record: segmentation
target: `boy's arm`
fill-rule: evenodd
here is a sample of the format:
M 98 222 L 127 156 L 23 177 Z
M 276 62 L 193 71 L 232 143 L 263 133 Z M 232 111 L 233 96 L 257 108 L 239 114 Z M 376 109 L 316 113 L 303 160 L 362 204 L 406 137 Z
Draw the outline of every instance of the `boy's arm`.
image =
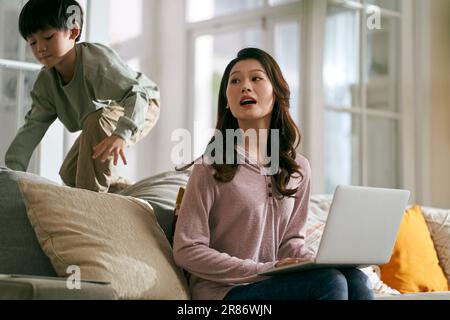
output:
M 122 79 L 122 85 L 124 85 L 127 92 L 125 96 L 120 103 L 124 109 L 124 115 L 119 120 L 114 134 L 122 138 L 127 142 L 144 124 L 149 106 L 150 103 L 155 103 L 159 108 L 159 90 L 157 85 L 143 75 L 138 73 L 137 79 Z M 127 75 L 117 74 L 118 77 Z
M 30 159 L 34 150 L 41 140 L 49 127 L 57 117 L 55 109 L 43 98 L 32 92 L 31 95 L 33 102 L 32 108 L 25 117 L 25 124 L 21 127 L 6 153 L 5 160 L 6 166 L 12 170 L 21 171 L 26 171 L 28 167 Z
M 89 69 L 93 72 L 92 77 L 97 79 L 96 96 L 101 99 L 115 101 L 124 108 L 124 116 L 119 119 L 116 129 L 113 134 L 127 141 L 144 125 L 150 103 L 156 104 L 159 108 L 160 93 L 157 84 L 143 74 L 132 70 L 120 57 L 115 51 L 108 47 L 96 44 L 95 48 L 102 50 L 102 53 L 97 56 L 102 58 L 102 62 L 99 67 L 97 60 L 95 66 Z
M 155 83 L 153 86 L 146 82 L 134 85 L 133 85 L 126 98 L 120 102 L 124 109 L 124 115 L 119 120 L 114 134 L 127 141 L 143 126 L 146 118 L 151 99 L 159 107 L 159 90 Z

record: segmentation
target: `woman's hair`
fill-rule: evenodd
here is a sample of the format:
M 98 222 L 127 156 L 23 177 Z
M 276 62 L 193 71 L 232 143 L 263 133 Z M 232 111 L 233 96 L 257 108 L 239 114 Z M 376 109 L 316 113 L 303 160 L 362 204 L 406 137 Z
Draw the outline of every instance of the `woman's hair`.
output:
M 289 112 L 290 104 L 290 91 L 287 83 L 283 76 L 279 66 L 272 56 L 262 50 L 255 48 L 245 48 L 240 51 L 235 59 L 230 62 L 226 68 L 221 82 L 218 100 L 218 119 L 216 128 L 225 138 L 227 129 L 239 130 L 239 125 L 237 120 L 227 107 L 228 103 L 226 94 L 231 71 L 237 63 L 244 60 L 255 59 L 262 65 L 273 87 L 274 95 L 274 104 L 267 142 L 267 156 L 272 158 L 271 139 L 272 129 L 278 129 L 279 135 L 279 157 L 279 172 L 271 177 L 278 192 L 284 197 L 295 197 L 298 188 L 292 189 L 288 189 L 288 184 L 291 178 L 296 174 L 300 177 L 304 178 L 296 161 L 296 150 L 301 141 L 301 134 L 299 129 L 293 120 Z M 215 170 L 214 177 L 217 181 L 224 182 L 230 182 L 234 177 L 240 164 L 226 164 L 225 153 L 223 164 L 218 164 L 214 163 L 211 165 Z M 215 140 L 214 136 L 209 143 L 212 144 Z M 234 159 L 238 159 L 236 149 Z
M 77 37 L 76 42 L 80 40 L 83 27 L 83 11 L 79 3 L 74 0 L 31 0 L 26 3 L 21 12 L 19 18 L 19 32 L 25 40 L 32 34 L 46 29 L 53 28 L 60 30 L 69 30 L 68 24 L 69 26 L 75 21 L 69 21 L 72 19 L 76 20 L 79 25 L 80 31 L 80 35 Z M 71 10 L 76 7 L 76 11 Z M 74 14 L 77 14 L 76 19 L 75 18 Z

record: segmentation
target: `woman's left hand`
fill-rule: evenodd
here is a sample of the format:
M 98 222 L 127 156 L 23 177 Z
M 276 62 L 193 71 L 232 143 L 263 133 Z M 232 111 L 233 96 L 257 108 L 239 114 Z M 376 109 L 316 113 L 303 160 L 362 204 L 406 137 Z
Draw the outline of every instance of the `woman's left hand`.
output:
M 274 266 L 277 267 L 281 267 L 290 265 L 299 263 L 311 261 L 311 259 L 299 258 L 286 258 L 276 262 L 278 263 Z
M 93 148 L 93 158 L 94 160 L 100 157 L 102 163 L 105 163 L 109 156 L 113 154 L 114 158 L 114 163 L 115 167 L 118 163 L 119 155 L 126 166 L 127 162 L 124 151 L 126 144 L 124 140 L 120 137 L 115 135 L 110 135 L 112 136 L 106 138 L 101 142 Z

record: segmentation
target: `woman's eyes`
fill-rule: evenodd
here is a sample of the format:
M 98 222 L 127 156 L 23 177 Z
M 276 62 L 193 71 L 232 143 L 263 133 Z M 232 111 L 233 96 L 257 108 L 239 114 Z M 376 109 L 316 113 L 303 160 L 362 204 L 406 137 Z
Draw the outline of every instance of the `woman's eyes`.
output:
M 53 35 L 51 35 L 47 37 L 44 37 L 45 40 L 51 40 L 53 37 Z
M 264 79 L 264 78 L 259 76 L 255 76 L 250 79 L 253 81 L 259 81 Z M 240 80 L 238 79 L 234 79 L 230 80 L 231 85 L 232 84 L 236 84 L 240 83 Z

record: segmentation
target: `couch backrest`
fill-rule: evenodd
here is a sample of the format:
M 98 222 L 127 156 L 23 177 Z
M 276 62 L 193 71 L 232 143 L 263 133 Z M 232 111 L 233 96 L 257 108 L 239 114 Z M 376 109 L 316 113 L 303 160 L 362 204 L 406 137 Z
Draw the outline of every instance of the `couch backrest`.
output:
M 15 274 L 45 276 L 55 276 L 56 274 L 48 258 L 43 252 L 38 242 L 34 231 L 29 222 L 25 206 L 19 189 L 16 182 L 20 179 L 25 179 L 37 182 L 54 184 L 53 182 L 38 176 L 32 174 L 15 172 L 5 168 L 0 168 L 0 274 Z

